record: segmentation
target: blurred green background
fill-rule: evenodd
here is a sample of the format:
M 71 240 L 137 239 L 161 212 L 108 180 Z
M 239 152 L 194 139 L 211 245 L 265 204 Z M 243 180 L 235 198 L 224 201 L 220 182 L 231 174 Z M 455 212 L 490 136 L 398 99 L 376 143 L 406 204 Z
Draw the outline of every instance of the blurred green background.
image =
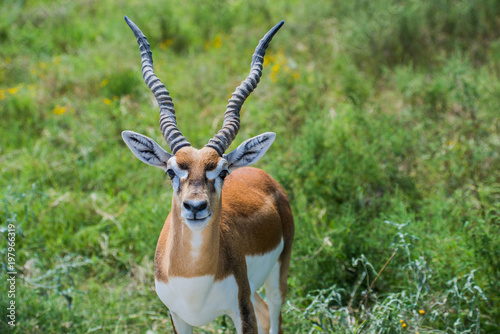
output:
M 20 333 L 172 333 L 167 311 L 154 292 L 153 259 L 157 238 L 170 207 L 171 188 L 161 171 L 138 162 L 121 140 L 121 130 L 131 129 L 163 142 L 158 125 L 158 107 L 141 78 L 139 47 L 122 16 L 127 15 L 144 31 L 152 47 L 156 73 L 170 91 L 176 105 L 179 128 L 195 147 L 202 147 L 220 127 L 229 95 L 247 75 L 253 50 L 264 33 L 282 19 L 286 22 L 269 47 L 261 83 L 242 108 L 240 133 L 232 146 L 265 131 L 277 132 L 276 142 L 256 166 L 269 172 L 287 191 L 297 224 L 287 304 L 283 306 L 284 330 L 289 333 L 492 333 L 498 330 L 500 315 L 500 118 L 500 0 L 271 1 L 218 0 L 214 1 L 86 0 L 1 0 L 0 7 L 0 223 L 1 238 L 0 331 Z M 7 225 L 16 226 L 16 328 L 7 326 Z M 233 333 L 230 318 L 222 317 L 195 333 Z

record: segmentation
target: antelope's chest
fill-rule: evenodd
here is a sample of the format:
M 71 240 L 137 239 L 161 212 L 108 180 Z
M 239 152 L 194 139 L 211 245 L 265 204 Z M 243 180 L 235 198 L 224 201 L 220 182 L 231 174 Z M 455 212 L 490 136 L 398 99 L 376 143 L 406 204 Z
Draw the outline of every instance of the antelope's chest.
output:
M 238 288 L 234 276 L 230 276 L 220 281 L 215 281 L 213 276 L 204 276 L 188 278 L 180 277 L 170 277 L 168 283 L 156 281 L 156 291 L 160 299 L 171 311 L 175 313 L 192 326 L 203 326 L 223 314 L 233 315 L 238 306 Z

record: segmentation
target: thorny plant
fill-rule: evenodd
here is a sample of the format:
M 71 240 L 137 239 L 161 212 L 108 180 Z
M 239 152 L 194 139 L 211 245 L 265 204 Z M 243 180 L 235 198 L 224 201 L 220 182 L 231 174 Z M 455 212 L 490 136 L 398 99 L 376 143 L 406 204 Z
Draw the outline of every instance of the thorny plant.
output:
M 71 270 L 88 265 L 92 263 L 90 259 L 77 256 L 67 255 L 58 261 L 59 263 L 52 268 L 47 270 L 44 274 L 36 277 L 28 277 L 24 275 L 22 277 L 29 287 L 30 286 L 40 291 L 40 293 L 46 295 L 50 291 L 65 298 L 68 304 L 68 308 L 71 309 L 75 293 L 81 293 L 79 290 L 75 289 L 76 284 L 72 275 Z
M 449 289 L 440 294 L 432 291 L 430 281 L 432 272 L 425 258 L 421 256 L 415 258 L 412 254 L 413 244 L 420 239 L 404 231 L 409 223 L 397 224 L 385 222 L 398 228 L 392 246 L 394 252 L 382 269 L 377 273 L 374 267 L 364 255 L 353 260 L 353 266 L 362 266 L 362 273 L 353 291 L 349 294 L 335 286 L 322 290 L 315 291 L 307 295 L 306 300 L 310 301 L 308 306 L 302 311 L 290 304 L 289 312 L 298 312 L 304 321 L 304 330 L 310 333 L 416 333 L 481 333 L 481 316 L 478 305 L 487 299 L 481 288 L 474 281 L 474 270 L 462 277 L 456 277 L 448 282 Z M 407 279 L 401 281 L 401 290 L 384 296 L 379 296 L 372 291 L 373 285 L 397 253 L 403 254 L 406 262 L 394 271 Z M 365 281 L 367 288 L 356 296 L 358 286 Z M 359 308 L 352 308 L 354 298 L 360 299 Z M 342 299 L 343 295 L 350 295 L 351 300 L 347 305 Z M 370 283 L 370 277 L 376 275 Z

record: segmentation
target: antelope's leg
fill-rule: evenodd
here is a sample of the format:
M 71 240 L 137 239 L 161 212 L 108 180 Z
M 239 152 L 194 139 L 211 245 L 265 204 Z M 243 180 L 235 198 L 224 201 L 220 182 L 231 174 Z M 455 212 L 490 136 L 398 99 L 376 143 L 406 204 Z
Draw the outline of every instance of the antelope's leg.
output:
M 192 326 L 188 324 L 173 312 L 170 312 L 170 316 L 174 330 L 174 334 L 192 334 L 193 332 L 193 326 Z
M 251 298 L 251 293 L 250 284 L 246 276 L 246 272 L 243 272 L 242 278 L 238 282 L 238 304 L 236 309 L 230 315 L 236 328 L 238 334 L 258 334 L 257 320 L 253 304 Z
M 270 323 L 269 312 L 268 307 L 266 303 L 259 294 L 258 292 L 254 292 L 253 296 L 255 313 L 257 318 L 258 328 L 258 333 L 260 334 L 269 333 L 270 327 Z
M 270 329 L 269 333 L 274 334 L 281 333 L 281 308 L 283 301 L 283 295 L 280 289 L 280 263 L 277 261 L 273 267 L 265 283 L 266 297 L 268 305 L 269 310 L 270 324 Z

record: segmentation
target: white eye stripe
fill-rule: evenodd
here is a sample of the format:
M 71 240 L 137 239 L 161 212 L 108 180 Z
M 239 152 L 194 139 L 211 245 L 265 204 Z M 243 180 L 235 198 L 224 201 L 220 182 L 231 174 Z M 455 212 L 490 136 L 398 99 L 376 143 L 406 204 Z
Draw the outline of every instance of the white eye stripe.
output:
M 175 155 L 173 157 L 169 159 L 167 167 L 167 171 L 169 169 L 171 169 L 174 171 L 175 175 L 172 179 L 171 181 L 173 190 L 174 190 L 174 194 L 175 196 L 178 192 L 180 187 L 180 179 L 186 179 L 188 175 L 188 171 L 180 169 L 177 164 Z
M 173 170 L 178 178 L 182 179 L 187 178 L 188 174 L 188 172 L 189 171 L 180 169 L 178 165 L 177 164 L 175 156 L 168 160 L 168 168 Z
M 180 187 L 180 183 L 178 178 L 176 177 L 174 177 L 171 181 L 172 187 L 174 191 L 175 196 L 178 192 Z
M 208 171 L 206 173 L 206 177 L 209 179 L 216 179 L 219 175 L 222 170 L 226 170 L 227 172 L 227 162 L 224 158 L 220 159 L 217 166 L 214 170 Z

